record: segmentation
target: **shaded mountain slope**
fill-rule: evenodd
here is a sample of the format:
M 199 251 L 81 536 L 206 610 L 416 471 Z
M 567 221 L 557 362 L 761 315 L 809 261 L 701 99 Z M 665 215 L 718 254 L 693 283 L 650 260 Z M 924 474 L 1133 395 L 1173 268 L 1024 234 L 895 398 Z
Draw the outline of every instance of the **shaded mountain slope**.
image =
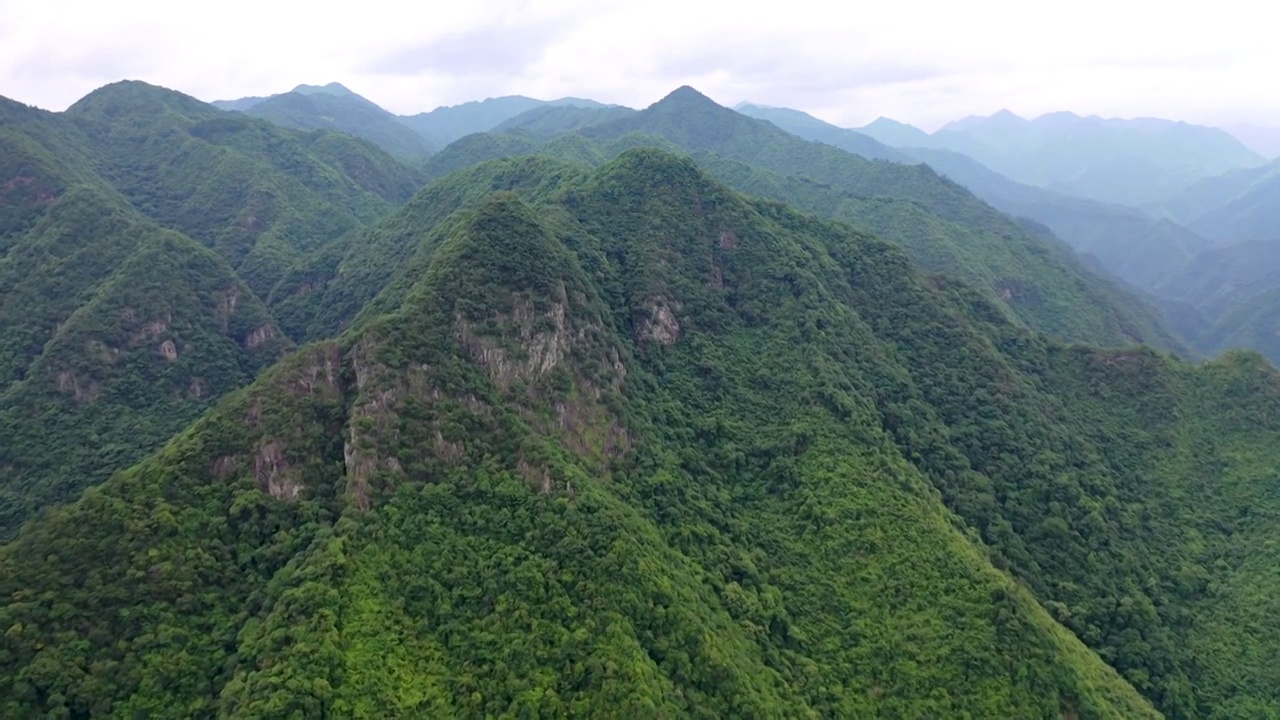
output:
M 180 93 L 135 82 L 123 82 L 100 88 L 75 104 L 64 114 L 90 139 L 100 173 L 142 212 L 214 249 L 233 266 L 256 293 L 265 297 L 291 264 L 326 241 L 386 215 L 418 187 L 415 173 L 369 143 L 329 131 L 304 133 L 277 127 L 263 120 L 229 114 Z
M 156 455 L 31 528 L 0 552 L 0 592 L 22 599 L 1 608 L 4 713 L 49 710 L 165 716 L 361 715 L 820 716 L 1010 715 L 1156 718 L 1149 704 L 988 561 L 942 506 L 924 474 L 900 454 L 872 388 L 884 380 L 910 394 L 910 380 L 856 304 L 855 280 L 897 282 L 942 315 L 964 311 L 901 267 L 906 258 L 891 246 L 773 205 L 748 202 L 703 177 L 691 164 L 649 150 L 629 153 L 568 192 L 549 216 L 501 193 L 456 217 L 393 312 L 373 318 L 338 341 L 306 346 L 207 415 Z

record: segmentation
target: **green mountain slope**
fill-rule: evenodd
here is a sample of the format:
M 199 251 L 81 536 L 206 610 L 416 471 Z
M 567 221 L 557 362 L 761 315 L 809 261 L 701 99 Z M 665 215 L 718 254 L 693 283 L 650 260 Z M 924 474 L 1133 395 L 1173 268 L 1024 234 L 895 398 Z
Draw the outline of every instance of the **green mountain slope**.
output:
M 305 130 L 328 129 L 346 133 L 369 141 L 393 156 L 410 160 L 420 160 L 439 148 L 407 127 L 393 114 L 354 93 L 334 94 L 330 92 L 302 93 L 295 91 L 270 97 L 244 110 L 249 115 L 262 118 L 281 126 Z
M 1230 170 L 1260 165 L 1265 160 L 1222 130 L 1178 122 L 1146 118 L 1129 120 L 1082 117 L 1066 112 L 1051 113 L 1028 121 L 1004 110 L 988 118 L 973 117 L 951 123 L 931 135 L 930 145 L 966 154 L 999 173 L 1025 183 L 1101 201 L 1140 206 L 1163 201 L 1195 182 Z
M 934 395 L 963 389 L 945 374 L 934 387 L 914 384 L 901 333 L 918 332 L 918 350 L 967 337 L 994 357 L 1005 333 L 1043 351 L 1059 348 L 1010 325 L 972 315 L 984 302 L 919 278 L 898 249 L 855 231 L 735 195 L 674 156 L 642 149 L 627 153 L 536 210 L 506 192 L 452 217 L 447 235 L 415 258 L 422 263 L 390 313 L 369 316 L 340 339 L 307 346 L 231 397 L 157 454 L 32 527 L 0 553 L 0 593 L 17 600 L 0 608 L 0 696 L 4 715 L 41 711 L 156 716 L 654 716 L 850 717 L 990 716 L 1158 717 L 1148 703 L 992 563 L 969 530 L 943 506 L 923 458 L 934 457 L 976 482 L 983 474 L 963 466 L 962 448 L 979 436 L 940 424 Z M 1008 360 L 985 376 L 998 385 L 1018 372 Z M 901 304 L 866 299 L 886 290 Z
M 928 167 L 869 161 L 820 143 L 805 142 L 771 124 L 740 115 L 717 105 L 690 88 L 683 88 L 635 116 L 581 130 L 594 138 L 616 138 L 639 132 L 658 136 L 685 149 L 705 152 L 747 165 L 731 172 L 715 172 L 740 191 L 784 201 L 872 229 L 888 239 L 925 250 L 915 257 L 924 268 L 955 273 L 961 279 L 993 292 L 1030 326 L 1067 338 L 1107 344 L 1147 342 L 1171 349 L 1182 345 L 1164 326 L 1159 314 L 1119 284 L 1091 273 L 1068 249 L 1029 234 L 1023 227 L 974 197 L 960 185 L 939 176 Z M 909 233 L 916 227 L 897 219 L 913 216 L 929 222 L 934 243 Z M 887 201 L 902 212 L 883 209 Z M 786 186 L 785 195 L 776 193 L 780 185 Z
M 83 488 L 103 480 L 114 470 L 136 462 L 202 413 L 222 394 L 244 385 L 289 346 L 265 309 L 224 260 L 192 240 L 144 218 L 90 169 L 88 144 L 63 117 L 10 104 L 5 106 L 1 176 L 6 179 L 0 202 L 8 212 L 0 262 L 0 400 L 0 536 L 10 536 L 33 510 L 75 498 Z
M 294 336 L 315 339 L 337 336 L 394 278 L 407 270 L 405 264 L 425 245 L 432 248 L 444 234 L 438 227 L 455 211 L 475 205 L 497 191 L 511 191 L 531 201 L 547 200 L 567 183 L 581 176 L 585 170 L 543 157 L 522 157 L 481 164 L 452 174 L 428 185 L 392 216 L 370 228 L 334 242 L 308 262 L 295 267 L 281 283 L 278 295 L 287 296 L 276 303 L 277 315 Z
M 277 127 L 263 120 L 229 114 L 179 93 L 136 82 L 121 82 L 101 88 L 74 104 L 65 114 L 89 139 L 99 171 L 142 212 L 214 249 L 233 266 L 255 293 L 265 298 L 290 265 L 325 242 L 389 213 L 418 187 L 417 174 L 366 142 L 330 131 L 305 133 Z

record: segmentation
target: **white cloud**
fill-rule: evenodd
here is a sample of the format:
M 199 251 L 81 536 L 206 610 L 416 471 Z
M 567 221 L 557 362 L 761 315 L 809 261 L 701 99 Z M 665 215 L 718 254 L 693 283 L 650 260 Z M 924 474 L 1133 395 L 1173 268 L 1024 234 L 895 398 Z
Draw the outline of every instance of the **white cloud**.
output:
M 987 114 L 1003 107 L 1028 117 L 1059 109 L 1110 116 L 1162 116 L 1204 122 L 1248 121 L 1280 124 L 1280 95 L 1272 91 L 1271 76 L 1280 63 L 1280 52 L 1254 0 L 1221 0 L 1210 7 L 1143 0 L 1079 0 L 1054 6 L 1010 0 L 833 4 L 811 0 L 770 3 L 663 0 L 599 3 L 586 0 L 475 0 L 471 2 L 415 4 L 377 0 L 338 4 L 232 0 L 196 6 L 149 0 L 46 0 L 40 3 L 0 0 L 0 94 L 58 110 L 97 86 L 122 78 L 141 79 L 209 99 L 278 92 L 300 83 L 339 81 L 396 112 L 410 113 L 476 98 L 516 93 L 548 98 L 571 94 L 642 107 L 682 84 L 691 84 L 726 105 L 743 100 L 798 107 L 842 125 L 859 125 L 881 114 L 931 127 L 966 114 Z

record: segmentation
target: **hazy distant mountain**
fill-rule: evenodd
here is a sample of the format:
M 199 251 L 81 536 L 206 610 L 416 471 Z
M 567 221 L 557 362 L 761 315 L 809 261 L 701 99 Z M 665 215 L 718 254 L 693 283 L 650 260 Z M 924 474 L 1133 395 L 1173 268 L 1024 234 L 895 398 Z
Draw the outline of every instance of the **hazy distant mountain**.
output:
M 1250 240 L 1265 240 L 1280 241 L 1280 159 L 1262 166 L 1228 172 L 1196 183 L 1174 197 L 1164 207 L 1169 214 L 1209 237 L 1222 242 L 1236 242 Z
M 826 143 L 869 159 L 879 159 L 905 163 L 912 162 L 910 157 L 867 135 L 851 130 L 840 128 L 800 111 L 788 108 L 761 106 L 743 102 L 733 109 L 745 115 L 770 122 L 787 131 L 808 139 Z
M 929 147 L 932 143 L 930 135 L 926 132 L 911 125 L 887 118 L 881 117 L 867 125 L 853 130 L 857 132 L 874 138 L 883 143 L 892 147 Z
M 1263 126 L 1248 124 L 1235 124 L 1222 128 L 1235 137 L 1252 150 L 1268 158 L 1280 157 L 1280 127 Z
M 1134 208 L 1076 197 L 1013 181 L 961 153 L 943 149 L 923 147 L 886 148 L 877 141 L 875 145 L 893 154 L 885 159 L 912 164 L 924 162 L 1000 210 L 1037 221 L 1078 250 L 1096 257 L 1107 271 L 1142 289 L 1150 288 L 1209 245 L 1206 240 L 1169 220 L 1160 220 Z M 771 108 L 767 118 L 786 131 L 806 139 L 822 141 L 859 154 L 869 138 L 857 131 L 842 129 L 795 109 Z M 872 124 L 899 137 L 929 140 L 929 135 L 915 128 L 883 118 Z M 744 104 L 739 111 L 752 115 L 758 108 Z
M 428 112 L 402 117 L 401 121 L 424 137 L 442 147 L 469 134 L 491 130 L 503 122 L 534 108 L 546 106 L 558 107 L 563 106 L 595 108 L 603 108 L 609 106 L 592 100 L 576 98 L 563 98 L 551 101 L 545 101 L 523 96 L 505 96 L 451 106 L 440 107 Z
M 1028 121 L 1004 109 L 989 117 L 970 117 L 950 123 L 932 135 L 932 145 L 964 153 L 996 171 L 1018 181 L 1092 199 L 1136 205 L 1159 202 L 1197 181 L 1234 169 L 1258 166 L 1266 160 L 1220 129 L 1158 119 L 1119 120 L 1057 112 Z

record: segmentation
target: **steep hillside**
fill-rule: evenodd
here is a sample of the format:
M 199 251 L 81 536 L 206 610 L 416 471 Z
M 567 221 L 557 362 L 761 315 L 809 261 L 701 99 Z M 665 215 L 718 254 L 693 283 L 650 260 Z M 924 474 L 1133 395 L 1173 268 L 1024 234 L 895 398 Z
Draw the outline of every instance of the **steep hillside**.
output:
M 143 213 L 202 242 L 228 261 L 256 294 L 265 297 L 291 264 L 333 238 L 386 215 L 418 188 L 416 173 L 366 142 L 330 131 L 304 133 L 277 127 L 263 120 L 230 114 L 179 93 L 137 82 L 121 82 L 101 88 L 74 104 L 65 114 L 87 137 L 99 171 Z
M 0 536 L 9 537 L 33 510 L 76 497 L 80 491 L 148 454 L 229 391 L 244 385 L 289 346 L 263 306 L 224 260 L 188 238 L 144 218 L 91 170 L 91 146 L 64 117 L 5 103 L 3 119 L 0 205 L 7 211 L 0 266 L 0 400 Z
M 424 158 L 439 148 L 406 126 L 393 114 L 354 93 L 336 94 L 325 92 L 302 93 L 295 91 L 273 96 L 244 110 L 249 115 L 262 118 L 281 126 L 305 130 L 330 129 L 367 140 L 393 156 L 412 161 Z
M 1158 717 L 1145 700 L 989 561 L 974 537 L 944 508 L 917 451 L 898 442 L 973 443 L 943 430 L 925 392 L 950 393 L 950 378 L 919 388 L 879 324 L 901 311 L 896 333 L 920 330 L 919 349 L 980 334 L 958 292 L 929 286 L 893 246 L 772 204 L 747 202 L 671 156 L 644 149 L 626 154 L 565 193 L 554 213 L 501 193 L 452 219 L 391 312 L 370 319 L 339 340 L 307 346 L 219 406 L 156 455 L 31 528 L 0 552 L 0 594 L 20 599 L 0 608 L 0 712 L 173 716 L 656 716 L 849 717 L 992 716 Z M 887 290 L 905 305 L 865 304 L 866 294 Z M 1043 341 L 1001 324 L 1035 348 Z
M 1079 116 L 1066 112 L 1051 113 L 1029 121 L 1005 111 L 987 118 L 973 117 L 952 123 L 931 134 L 930 146 L 953 150 L 969 156 L 996 171 L 1018 181 L 1100 201 L 1142 206 L 1162 201 L 1195 182 L 1233 169 L 1257 166 L 1265 160 L 1222 130 L 1172 121 L 1152 119 L 1121 120 Z

